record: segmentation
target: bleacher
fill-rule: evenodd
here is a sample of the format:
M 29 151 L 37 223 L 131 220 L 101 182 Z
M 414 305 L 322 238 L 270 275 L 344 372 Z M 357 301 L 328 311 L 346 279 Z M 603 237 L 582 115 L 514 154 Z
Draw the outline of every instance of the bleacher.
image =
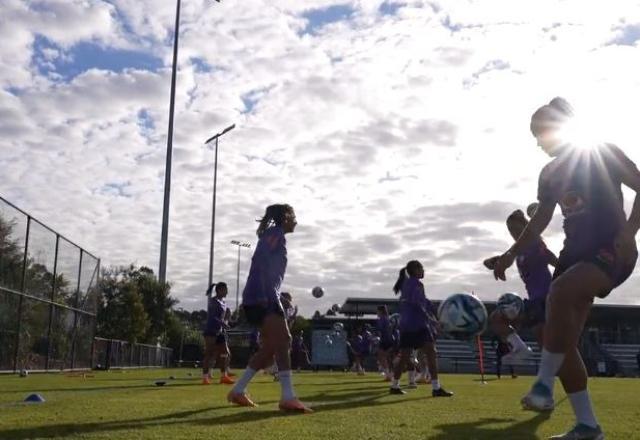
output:
M 625 376 L 637 376 L 639 372 L 637 360 L 637 355 L 640 351 L 640 344 L 601 344 L 602 348 L 608 352 L 613 358 L 619 362 L 621 370 L 621 374 Z

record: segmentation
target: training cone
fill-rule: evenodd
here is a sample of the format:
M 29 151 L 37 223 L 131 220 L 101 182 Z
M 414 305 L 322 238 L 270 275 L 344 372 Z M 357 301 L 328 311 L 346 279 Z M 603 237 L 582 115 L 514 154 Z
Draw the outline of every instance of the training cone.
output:
M 45 399 L 39 394 L 31 394 L 24 400 L 25 402 L 36 403 L 44 403 L 45 401 Z

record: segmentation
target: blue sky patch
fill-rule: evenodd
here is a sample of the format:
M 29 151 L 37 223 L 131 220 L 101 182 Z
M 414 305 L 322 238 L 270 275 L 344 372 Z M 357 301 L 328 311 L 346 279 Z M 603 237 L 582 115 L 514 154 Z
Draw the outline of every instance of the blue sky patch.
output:
M 328 24 L 350 19 L 355 11 L 349 4 L 338 4 L 327 7 L 308 10 L 302 16 L 309 21 L 302 34 L 314 34 L 323 27 Z
M 125 197 L 129 198 L 132 196 L 124 191 L 132 184 L 129 182 L 125 182 L 121 183 L 115 182 L 110 182 L 112 183 L 107 183 L 101 187 L 100 192 L 101 194 L 106 195 L 121 197 Z
M 42 75 L 56 75 L 67 81 L 92 68 L 117 72 L 119 73 L 126 69 L 134 69 L 156 71 L 163 67 L 162 59 L 148 53 L 139 51 L 107 48 L 91 42 L 78 43 L 66 51 L 49 40 L 41 36 L 35 36 L 33 62 Z
M 623 26 L 617 27 L 618 35 L 607 44 L 613 45 L 630 46 L 635 46 L 636 42 L 640 39 L 640 24 L 628 24 Z
M 400 8 L 406 5 L 405 3 L 389 1 L 385 1 L 380 5 L 379 10 L 380 14 L 383 15 L 395 15 Z

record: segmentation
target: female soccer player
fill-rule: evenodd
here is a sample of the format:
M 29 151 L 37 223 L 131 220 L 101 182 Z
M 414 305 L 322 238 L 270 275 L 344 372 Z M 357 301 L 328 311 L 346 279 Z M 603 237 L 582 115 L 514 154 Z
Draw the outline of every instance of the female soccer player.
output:
M 528 296 L 525 300 L 524 311 L 514 320 L 510 320 L 499 310 L 495 310 L 490 317 L 490 322 L 492 331 L 511 346 L 511 351 L 501 357 L 502 362 L 509 365 L 531 353 L 531 349 L 522 341 L 515 328 L 531 328 L 540 347 L 544 344 L 542 339 L 545 316 L 545 304 L 552 278 L 549 265 L 556 267 L 557 258 L 546 246 L 542 238 L 538 237 L 520 254 L 516 258 L 516 263 L 520 277 L 524 283 Z M 525 214 L 520 210 L 516 210 L 509 215 L 506 222 L 509 231 L 514 240 L 518 239 L 528 224 Z M 487 268 L 493 270 L 498 257 L 488 258 L 484 263 Z
M 389 314 L 386 305 L 382 305 L 377 308 L 378 319 L 377 317 L 376 327 L 380 341 L 378 345 L 377 356 L 378 361 L 385 375 L 385 381 L 390 382 L 392 379 L 392 374 L 390 366 L 390 359 L 394 345 L 392 324 L 389 319 Z
M 437 322 L 435 306 L 426 298 L 423 285 L 420 279 L 424 278 L 424 270 L 422 265 L 419 261 L 413 260 L 407 263 L 406 267 L 400 270 L 399 276 L 393 288 L 396 295 L 400 293 L 400 359 L 394 367 L 394 377 L 390 390 L 390 394 L 406 394 L 400 388 L 399 383 L 402 373 L 409 360 L 412 350 L 422 349 L 426 353 L 428 365 L 432 381 L 432 397 L 449 397 L 454 394 L 444 390 L 440 385 L 438 377 L 435 341 L 433 326 Z
M 587 390 L 587 374 L 578 350 L 577 345 L 594 298 L 604 298 L 616 287 L 623 283 L 632 273 L 638 256 L 635 237 L 640 225 L 640 173 L 634 163 L 617 147 L 611 144 L 577 145 L 564 138 L 562 128 L 574 116 L 570 106 L 563 98 L 555 98 L 550 103 L 539 108 L 531 118 L 531 130 L 539 146 L 553 159 L 541 170 L 538 187 L 538 207 L 530 222 L 513 246 L 496 261 L 494 272 L 496 279 L 505 280 L 505 270 L 513 264 L 515 258 L 533 243 L 549 224 L 556 205 L 560 204 L 564 220 L 565 239 L 547 299 L 547 314 L 544 329 L 544 345 L 538 374 L 530 392 L 521 400 L 525 408 L 540 411 L 550 410 L 554 408 L 553 392 L 555 375 L 559 376 L 576 416 L 577 423 L 569 432 L 551 438 L 560 439 L 604 439 L 604 434 L 595 417 Z M 623 184 L 635 191 L 636 195 L 632 211 L 627 220 L 623 207 L 623 196 L 621 188 Z
M 246 387 L 258 371 L 269 366 L 275 356 L 279 371 L 278 375 L 282 393 L 279 405 L 280 409 L 286 411 L 311 412 L 312 411 L 296 398 L 292 383 L 290 351 L 291 337 L 280 298 L 280 290 L 287 264 L 287 255 L 285 234 L 293 232 L 297 224 L 293 208 L 285 204 L 268 206 L 256 232 L 259 238 L 252 260 L 248 278 L 243 293 L 243 309 L 248 322 L 255 327 L 260 327 L 261 345 L 257 353 L 252 356 L 246 370 L 228 395 L 228 401 L 241 406 L 256 406 L 246 393 Z
M 205 350 L 203 362 L 203 372 L 202 383 L 207 385 L 211 383 L 211 379 L 210 370 L 212 362 L 219 358 L 223 358 L 228 349 L 226 343 L 225 326 L 225 316 L 227 308 L 224 300 L 228 292 L 226 283 L 220 282 L 210 286 L 207 291 L 208 302 L 207 313 L 207 320 L 204 333 L 205 343 Z M 219 383 L 234 383 L 232 379 L 227 376 L 225 364 L 223 360 L 220 364 L 221 378 Z M 215 297 L 211 296 L 215 287 Z

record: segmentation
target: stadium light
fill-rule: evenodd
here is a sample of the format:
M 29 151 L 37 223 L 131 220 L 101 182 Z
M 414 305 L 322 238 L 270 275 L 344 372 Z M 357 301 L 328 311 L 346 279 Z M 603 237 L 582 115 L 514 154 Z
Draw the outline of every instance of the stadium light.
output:
M 213 188 L 212 213 L 211 226 L 210 254 L 209 263 L 209 267 L 208 286 L 212 285 L 214 262 L 214 250 L 215 228 L 216 200 L 217 178 L 218 148 L 218 141 L 221 136 L 235 128 L 235 124 L 227 127 L 221 132 L 211 137 L 205 141 L 205 145 L 209 144 L 210 142 L 215 141 L 214 177 Z
M 175 96 L 176 75 L 179 37 L 180 12 L 181 0 L 177 0 L 176 5 L 176 13 L 175 22 L 172 69 L 170 98 L 169 119 L 168 126 L 167 147 L 165 171 L 164 196 L 163 207 L 162 227 L 160 249 L 160 258 L 158 274 L 158 278 L 161 283 L 166 282 L 167 247 L 168 237 L 170 198 L 171 175 L 172 161 L 172 149 Z M 214 0 L 219 3 L 221 0 Z
M 237 313 L 239 306 L 239 286 L 240 264 L 240 252 L 242 247 L 251 248 L 250 244 L 245 242 L 241 242 L 237 240 L 232 240 L 230 244 L 237 246 L 238 248 L 237 271 L 236 295 L 236 305 L 235 312 Z

